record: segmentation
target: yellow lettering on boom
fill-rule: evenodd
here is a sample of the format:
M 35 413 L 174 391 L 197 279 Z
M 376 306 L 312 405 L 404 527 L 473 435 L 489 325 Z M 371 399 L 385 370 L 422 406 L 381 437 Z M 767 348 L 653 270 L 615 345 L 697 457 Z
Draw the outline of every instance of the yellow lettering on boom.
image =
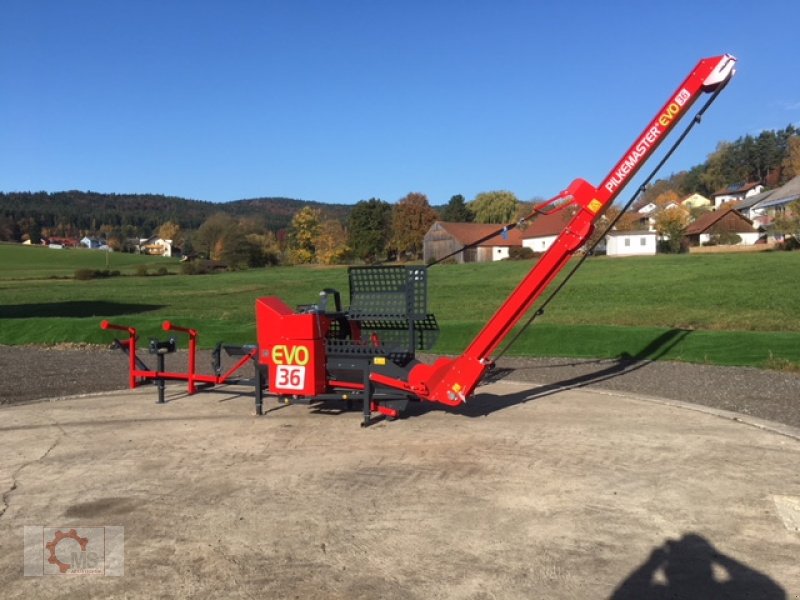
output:
M 667 107 L 664 113 L 659 116 L 659 122 L 662 126 L 667 127 L 674 118 L 680 111 L 680 106 L 676 103 L 672 101 Z

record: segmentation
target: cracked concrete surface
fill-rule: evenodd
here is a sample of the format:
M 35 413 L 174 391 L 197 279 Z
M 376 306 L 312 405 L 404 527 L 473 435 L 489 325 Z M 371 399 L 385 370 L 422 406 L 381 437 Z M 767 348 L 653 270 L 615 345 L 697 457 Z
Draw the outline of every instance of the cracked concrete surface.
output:
M 53 421 L 52 425 L 59 433 L 58 437 L 46 449 L 39 457 L 21 464 L 14 469 L 10 476 L 10 485 L 4 487 L 5 490 L 2 495 L 2 507 L 0 507 L 0 520 L 8 510 L 9 502 L 11 496 L 17 488 L 18 484 L 18 480 L 21 472 L 29 466 L 46 459 L 55 448 L 65 434 L 64 430 L 57 422 Z M 7 468 L 5 464 L 3 464 L 2 472 L 6 472 Z
M 0 583 L 4 598 L 98 597 L 357 598 L 421 599 L 438 598 L 654 598 L 658 597 L 797 598 L 800 593 L 800 533 L 787 527 L 786 511 L 800 496 L 800 440 L 712 414 L 625 394 L 580 390 L 536 392 L 535 386 L 503 382 L 481 388 L 481 394 L 462 411 L 416 410 L 406 419 L 361 430 L 358 412 L 335 414 L 300 406 L 276 407 L 264 418 L 252 417 L 252 398 L 223 391 L 187 397 L 173 387 L 171 403 L 156 406 L 152 389 L 4 408 L 0 440 L 0 482 L 8 505 L 0 521 Z M 124 577 L 22 577 L 22 527 L 29 525 L 51 527 L 118 526 L 125 527 L 125 573 Z

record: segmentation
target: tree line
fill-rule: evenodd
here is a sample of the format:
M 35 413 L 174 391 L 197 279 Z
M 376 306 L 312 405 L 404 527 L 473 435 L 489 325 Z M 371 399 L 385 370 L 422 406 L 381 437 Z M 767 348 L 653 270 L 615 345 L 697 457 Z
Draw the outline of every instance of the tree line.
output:
M 185 254 L 217 260 L 238 267 L 290 263 L 295 264 L 418 259 L 421 255 L 423 236 L 434 220 L 507 224 L 528 213 L 535 199 L 524 203 L 509 191 L 484 192 L 467 202 L 462 195 L 454 195 L 446 205 L 433 208 L 424 194 L 413 191 L 393 204 L 374 197 L 352 205 L 328 204 L 284 198 L 257 198 L 219 204 L 169 196 L 146 194 L 132 195 L 69 191 L 52 193 L 40 192 L 0 193 L 0 241 L 21 241 L 29 238 L 33 244 L 50 237 L 80 238 L 84 235 L 103 237 L 114 250 L 132 250 L 129 240 L 157 234 L 176 243 Z M 656 182 L 645 191 L 641 202 L 657 201 L 657 205 L 695 192 L 707 196 L 734 183 L 759 182 L 773 188 L 800 174 L 800 130 L 791 125 L 783 129 L 742 136 L 733 142 L 722 142 L 705 162 Z
M 375 198 L 360 201 L 352 206 L 346 218 L 341 219 L 326 213 L 319 207 L 305 205 L 294 214 L 286 230 L 275 233 L 260 229 L 252 219 L 236 219 L 221 213 L 213 215 L 195 231 L 183 233 L 176 230 L 177 224 L 166 225 L 158 230 L 165 237 L 169 235 L 183 243 L 184 251 L 237 267 L 248 266 L 254 267 L 278 264 L 304 264 L 375 263 L 390 260 L 417 260 L 422 257 L 424 236 L 435 220 L 462 222 L 505 223 L 519 216 L 526 205 L 506 190 L 478 194 L 472 201 L 466 202 L 462 195 L 453 195 L 447 205 L 437 208 L 432 207 L 426 195 L 418 192 L 409 193 L 394 204 Z
M 0 241 L 21 241 L 23 236 L 37 244 L 42 237 L 80 238 L 85 235 L 121 240 L 151 236 L 166 221 L 177 223 L 185 231 L 195 230 L 210 217 L 218 213 L 224 213 L 236 219 L 249 219 L 265 230 L 276 232 L 287 228 L 294 214 L 303 206 L 310 205 L 320 207 L 324 212 L 345 219 L 350 207 L 342 204 L 326 204 L 286 198 L 256 198 L 223 203 L 217 203 L 153 194 L 111 194 L 86 191 L 50 192 L 0 192 Z
M 755 136 L 750 134 L 743 136 L 732 142 L 720 142 L 706 161 L 687 170 L 675 173 L 664 179 L 656 181 L 644 194 L 644 203 L 653 201 L 661 194 L 671 191 L 681 196 L 697 193 L 709 197 L 718 191 L 732 185 L 756 182 L 774 189 L 800 174 L 800 130 L 792 124 L 783 129 L 763 131 Z
M 326 204 L 283 198 L 261 198 L 219 204 L 158 195 L 123 195 L 71 191 L 54 193 L 38 192 L 0 193 L 0 241 L 17 242 L 28 240 L 34 244 L 54 238 L 80 239 L 84 236 L 103 238 L 114 251 L 138 251 L 138 240 L 154 235 L 171 240 L 187 256 L 205 258 L 234 267 L 313 263 L 330 264 L 353 261 L 374 262 L 392 259 L 411 260 L 421 257 L 423 235 L 436 219 L 463 222 L 505 223 L 521 213 L 525 205 L 508 191 L 483 192 L 468 203 L 462 195 L 454 195 L 446 206 L 433 208 L 424 193 L 410 193 L 393 204 L 374 197 L 351 205 Z

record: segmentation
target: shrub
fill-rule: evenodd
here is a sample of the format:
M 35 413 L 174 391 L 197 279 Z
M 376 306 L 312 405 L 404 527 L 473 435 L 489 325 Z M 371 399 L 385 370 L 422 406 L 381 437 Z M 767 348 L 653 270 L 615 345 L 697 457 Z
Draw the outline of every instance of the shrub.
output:
M 168 269 L 164 266 L 160 266 L 157 270 L 156 274 L 160 276 L 164 276 L 169 274 Z
M 115 270 L 116 271 L 103 270 L 79 269 L 74 272 L 74 279 L 79 280 L 88 280 L 105 278 L 119 276 L 121 271 Z
M 527 247 L 523 247 L 509 247 L 509 257 L 507 257 L 511 260 L 528 260 L 533 258 L 536 256 L 534 252 L 531 248 Z
M 74 279 L 79 280 L 89 280 L 94 278 L 94 271 L 90 269 L 79 269 L 74 272 Z
M 741 243 L 742 239 L 739 235 L 733 232 L 728 231 L 724 231 L 712 236 L 712 239 L 716 238 L 716 242 L 720 245 L 737 245 Z
M 203 275 L 208 274 L 210 270 L 208 265 L 208 261 L 197 261 L 195 262 L 186 262 L 182 263 L 181 268 L 183 274 L 190 275 Z
M 683 237 L 676 241 L 668 240 L 659 240 L 657 243 L 657 252 L 667 254 L 681 254 L 689 252 L 689 239 Z
M 145 264 L 141 264 L 136 266 L 135 271 L 136 276 L 147 276 L 148 274 L 148 268 Z

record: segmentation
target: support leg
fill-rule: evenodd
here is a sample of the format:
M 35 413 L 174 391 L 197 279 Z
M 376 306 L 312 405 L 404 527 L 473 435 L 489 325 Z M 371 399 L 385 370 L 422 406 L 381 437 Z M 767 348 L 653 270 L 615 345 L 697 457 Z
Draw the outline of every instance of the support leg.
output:
M 262 370 L 257 362 L 254 363 L 255 373 L 255 407 L 256 415 L 260 416 L 263 415 L 263 400 L 264 376 Z
M 363 405 L 363 419 L 361 425 L 363 427 L 367 427 L 371 424 L 372 397 L 373 391 L 372 384 L 369 377 L 369 363 L 367 362 L 364 366 L 363 374 L 364 378 Z
M 165 381 L 162 377 L 157 379 L 158 397 L 157 404 L 165 404 Z M 165 370 L 165 355 L 160 352 L 157 356 L 157 369 L 159 373 L 163 373 Z

